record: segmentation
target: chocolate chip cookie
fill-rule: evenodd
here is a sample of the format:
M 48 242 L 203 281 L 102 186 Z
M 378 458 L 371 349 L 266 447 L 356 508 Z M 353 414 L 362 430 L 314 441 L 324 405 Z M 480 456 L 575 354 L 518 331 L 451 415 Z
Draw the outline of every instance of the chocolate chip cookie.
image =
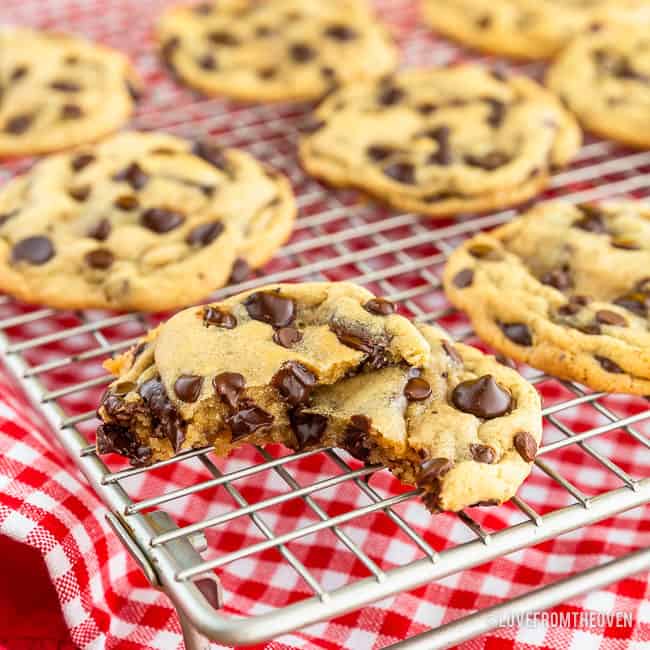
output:
M 25 175 L 13 179 L 0 193 L 0 289 L 22 300 L 63 308 L 101 308 L 159 311 L 193 303 L 225 284 L 233 271 L 240 276 L 243 268 L 261 266 L 289 236 L 295 214 L 295 201 L 287 179 L 238 149 L 221 149 L 209 141 L 190 142 L 167 134 L 130 132 L 116 135 L 97 144 L 43 159 Z
M 527 363 L 552 375 L 582 383 L 595 390 L 650 395 L 650 208 L 634 201 L 599 205 L 543 204 L 516 220 L 487 234 L 480 234 L 468 241 L 451 255 L 444 274 L 445 291 L 454 304 L 468 313 L 478 334 L 498 350 L 511 358 Z
M 329 0 L 325 2 L 305 2 L 301 0 L 279 0 L 263 3 L 252 0 L 219 0 L 170 9 L 162 18 L 158 31 L 161 57 L 177 78 L 208 95 L 224 95 L 243 101 L 309 100 L 320 97 L 335 85 L 375 78 L 394 70 L 397 60 L 396 51 L 388 34 L 372 17 L 364 0 Z
M 428 23 L 436 30 L 468 45 L 485 51 L 523 59 L 544 59 L 552 57 L 575 35 L 589 28 L 614 21 L 626 21 L 633 22 L 648 17 L 650 4 L 647 0 L 423 0 L 423 9 Z
M 0 156 L 27 155 L 48 152 L 92 142 L 116 130 L 129 120 L 139 93 L 140 82 L 125 56 L 115 51 L 68 35 L 6 27 L 0 30 Z
M 386 464 L 402 481 L 422 487 L 430 509 L 459 510 L 471 504 L 499 503 L 511 497 L 528 474 L 541 437 L 540 401 L 537 392 L 518 373 L 471 347 L 454 343 L 436 327 L 415 324 L 397 314 L 394 304 L 346 282 L 267 286 L 218 303 L 186 309 L 152 332 L 128 352 L 105 364 L 117 377 L 102 399 L 97 444 L 100 453 L 115 452 L 128 456 L 135 464 L 149 464 L 190 448 L 211 445 L 223 456 L 239 445 L 280 442 L 296 451 L 337 445 L 364 462 Z
M 650 37 L 648 27 L 636 28 L 618 26 L 587 33 L 576 38 L 559 56 L 548 71 L 547 85 L 558 94 L 586 128 L 600 135 L 643 149 L 650 149 L 650 131 L 648 124 L 650 113 Z
M 305 126 L 300 145 L 301 160 L 308 172 L 337 186 L 356 187 L 384 199 L 396 208 L 437 216 L 496 209 L 523 201 L 535 195 L 547 184 L 550 169 L 565 166 L 579 149 L 582 135 L 573 118 L 550 93 L 528 78 L 520 77 L 504 79 L 478 66 L 464 65 L 451 68 L 407 71 L 380 81 L 348 86 L 330 95 L 315 112 L 312 121 Z

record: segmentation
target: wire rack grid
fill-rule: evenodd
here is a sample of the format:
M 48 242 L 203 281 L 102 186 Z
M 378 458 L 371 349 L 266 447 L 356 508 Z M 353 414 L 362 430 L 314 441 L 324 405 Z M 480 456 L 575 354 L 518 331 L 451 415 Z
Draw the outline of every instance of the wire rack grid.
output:
M 440 515 L 435 527 L 450 533 L 446 540 L 432 533 L 416 490 L 400 490 L 381 468 L 363 466 L 338 450 L 290 454 L 274 446 L 239 452 L 227 462 L 214 458 L 209 449 L 192 450 L 148 468 L 126 468 L 118 459 L 97 457 L 92 444 L 98 394 L 109 380 L 99 364 L 108 355 L 125 349 L 155 321 L 144 314 L 68 313 L 22 305 L 0 296 L 0 349 L 7 365 L 110 510 L 108 519 L 154 585 L 164 588 L 180 612 L 188 647 L 202 644 L 195 631 L 223 643 L 241 645 L 261 641 L 446 576 L 650 502 L 650 479 L 646 470 L 650 466 L 649 409 L 646 399 L 619 399 L 522 368 L 544 397 L 545 437 L 530 481 L 512 502 L 488 513 L 482 509 Z M 135 128 L 159 128 L 183 135 L 216 134 L 224 145 L 243 147 L 288 175 L 296 190 L 301 214 L 292 239 L 266 268 L 249 280 L 216 294 L 220 296 L 271 282 L 351 279 L 401 303 L 405 314 L 443 326 L 456 338 L 478 343 L 464 318 L 448 306 L 438 280 L 447 255 L 464 237 L 511 219 L 514 211 L 434 222 L 409 214 L 399 214 L 361 200 L 354 192 L 333 192 L 303 174 L 294 157 L 298 126 L 309 106 L 238 106 L 198 97 L 175 86 L 160 69 L 148 46 L 149 19 L 167 3 L 163 0 L 144 0 L 134 13 L 127 0 L 117 1 L 103 14 L 100 1 L 7 1 L 5 10 L 13 22 L 26 22 L 75 30 L 129 51 L 153 89 L 134 120 Z M 545 196 L 584 201 L 615 196 L 646 197 L 650 191 L 650 152 L 629 152 L 608 142 L 588 140 L 571 169 L 555 175 Z M 540 588 L 398 644 L 401 648 L 441 648 L 488 630 L 500 615 L 548 605 L 650 566 L 650 551 L 640 551 L 547 587 Z M 238 619 L 224 614 L 220 579 L 230 565 L 275 550 L 303 583 L 303 598 Z M 378 11 L 400 39 L 406 64 L 441 64 L 470 57 L 467 53 L 419 28 L 413 1 L 377 2 Z M 362 567 L 348 583 L 331 587 L 295 547 L 296 542 L 321 535 L 334 535 L 343 555 Z M 387 523 L 408 548 L 407 561 L 385 564 L 372 549 L 373 535 L 360 540 L 353 525 L 370 517 Z M 210 534 L 237 524 L 246 519 L 258 530 L 257 542 L 225 551 Z M 217 494 L 220 507 L 189 520 L 177 517 L 181 502 Z M 275 510 L 294 504 L 310 516 L 293 529 L 274 530 Z M 571 470 L 590 462 L 600 478 L 600 487 L 579 485 Z M 185 485 L 160 486 L 177 468 L 190 466 L 196 479 Z M 134 497 L 143 480 L 159 475 L 158 490 L 146 497 Z M 271 480 L 276 491 L 247 499 L 250 485 Z M 612 444 L 620 444 L 640 463 L 627 466 L 612 454 Z M 321 495 L 347 494 L 343 507 L 333 515 Z M 5 178 L 25 169 L 26 163 L 18 160 L 0 171 Z M 520 70 L 537 77 L 538 66 L 520 66 Z M 538 497 L 555 489 L 551 505 Z M 590 427 L 575 426 L 587 412 Z

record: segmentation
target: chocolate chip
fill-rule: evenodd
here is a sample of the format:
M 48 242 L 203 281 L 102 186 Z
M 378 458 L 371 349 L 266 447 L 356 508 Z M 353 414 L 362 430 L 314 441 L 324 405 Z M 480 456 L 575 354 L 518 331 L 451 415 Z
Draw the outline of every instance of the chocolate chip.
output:
M 20 80 L 26 75 L 28 71 L 28 67 L 24 65 L 19 65 L 14 68 L 10 76 L 10 81 L 14 82 Z
M 72 168 L 77 173 L 90 164 L 95 161 L 95 156 L 91 154 L 79 154 L 72 159 L 70 164 Z
M 634 291 L 614 300 L 613 303 L 628 310 L 641 317 L 646 317 L 648 314 L 650 306 L 650 296 L 643 292 L 639 291 Z
M 438 110 L 438 106 L 432 103 L 422 103 L 417 106 L 416 109 L 419 113 L 426 116 L 431 114 Z
M 158 377 L 147 381 L 140 386 L 138 391 L 150 411 L 151 421 L 151 436 L 159 438 L 165 438 L 170 441 L 175 451 L 179 450 L 185 438 L 185 425 L 175 407 L 170 400 L 164 386 Z
M 214 326 L 232 330 L 237 324 L 237 320 L 231 313 L 223 311 L 216 307 L 211 307 L 209 306 L 204 308 L 203 315 L 203 322 L 205 327 Z
M 284 298 L 277 294 L 268 292 L 255 292 L 246 298 L 244 305 L 248 313 L 251 318 L 268 324 L 276 328 L 281 328 L 289 325 L 293 322 L 295 315 L 295 303 L 290 298 Z
M 460 289 L 466 288 L 472 285 L 474 278 L 474 270 L 467 268 L 460 271 L 453 277 L 452 282 L 454 286 Z
M 551 286 L 561 291 L 569 289 L 573 286 L 573 281 L 571 275 L 570 269 L 568 265 L 564 265 L 560 268 L 546 272 L 540 279 L 543 284 Z
M 89 197 L 91 190 L 91 185 L 85 185 L 78 187 L 74 188 L 70 188 L 68 191 L 69 196 L 78 202 L 83 202 Z
M 314 374 L 303 365 L 295 361 L 289 361 L 284 363 L 271 380 L 271 386 L 277 389 L 283 399 L 288 402 L 291 406 L 297 406 L 306 403 L 313 388 L 316 384 L 316 378 Z
M 148 175 L 144 172 L 137 162 L 133 162 L 128 166 L 115 174 L 112 178 L 114 181 L 121 182 L 126 182 L 135 190 L 142 189 L 147 183 L 149 179 Z
M 217 69 L 217 62 L 215 57 L 211 54 L 206 54 L 198 58 L 197 62 L 200 68 L 207 70 L 212 71 Z
M 73 82 L 62 80 L 58 80 L 50 83 L 50 88 L 58 91 L 67 93 L 72 92 L 77 92 L 81 90 L 81 86 L 78 84 Z
M 522 323 L 499 323 L 499 327 L 507 338 L 516 344 L 527 347 L 533 344 L 532 336 L 527 325 Z
M 453 467 L 453 463 L 448 458 L 434 458 L 423 464 L 422 468 L 417 481 L 418 486 L 427 489 L 438 489 L 438 480 L 450 471 Z
M 493 261 L 502 261 L 504 257 L 500 251 L 489 245 L 480 243 L 482 244 L 474 244 L 467 249 L 470 255 L 478 259 Z
M 97 438 L 96 442 L 98 454 L 116 453 L 131 459 L 132 463 L 138 465 L 145 464 L 151 459 L 152 453 L 151 448 L 141 445 L 137 437 L 127 428 L 118 424 L 110 423 L 103 423 L 97 429 Z
M 177 397 L 183 401 L 189 403 L 196 402 L 199 397 L 203 383 L 203 377 L 196 375 L 182 375 L 174 382 L 174 391 Z
M 293 60 L 298 63 L 305 63 L 315 58 L 317 54 L 315 50 L 309 45 L 305 43 L 297 43 L 292 45 L 289 50 L 290 55 Z
M 185 241 L 192 246 L 206 246 L 214 242 L 217 238 L 224 230 L 224 226 L 222 222 L 218 221 L 214 221 L 196 226 L 188 234 Z
M 97 249 L 87 253 L 84 258 L 87 265 L 93 268 L 104 270 L 109 268 L 113 264 L 114 256 L 112 252 L 106 249 Z
M 483 169 L 487 171 L 492 171 L 501 167 L 509 163 L 511 159 L 509 155 L 504 152 L 495 150 L 482 155 L 475 155 L 469 154 L 464 156 L 465 163 L 471 166 Z
M 61 109 L 61 119 L 67 120 L 78 119 L 82 117 L 83 113 L 81 107 L 76 104 L 64 104 Z
M 391 360 L 385 346 L 385 342 L 373 341 L 368 332 L 364 331 L 361 327 L 357 327 L 351 324 L 339 322 L 330 322 L 329 326 L 331 330 L 337 337 L 340 343 L 358 351 L 364 352 L 367 356 L 364 362 L 369 368 L 377 370 L 389 364 Z
M 435 164 L 445 166 L 452 164 L 453 158 L 450 141 L 450 127 L 443 125 L 427 133 L 428 137 L 436 142 L 438 147 L 437 151 L 430 155 L 426 161 L 430 164 Z
M 570 326 L 585 334 L 592 335 L 599 335 L 603 332 L 601 326 L 597 323 L 591 323 L 581 324 L 577 323 Z
M 143 212 L 140 219 L 141 225 L 158 234 L 164 234 L 178 227 L 184 222 L 185 218 L 183 215 L 177 212 L 163 208 L 149 208 Z
M 14 210 L 6 213 L 0 214 L 0 227 L 4 225 L 8 220 L 15 216 L 19 213 L 18 209 Z
M 386 159 L 395 153 L 395 149 L 388 146 L 378 145 L 370 145 L 366 150 L 366 154 L 369 159 L 375 162 L 380 162 Z
M 35 265 L 41 265 L 47 263 L 55 254 L 55 249 L 50 239 L 45 236 L 31 236 L 18 241 L 13 247 L 11 257 L 14 263 L 22 261 Z
M 223 372 L 213 378 L 213 387 L 216 393 L 225 404 L 232 410 L 236 408 L 241 395 L 245 387 L 245 379 L 241 374 L 232 372 Z
M 265 25 L 259 25 L 255 30 L 255 34 L 257 37 L 264 38 L 271 36 L 273 33 L 273 31 L 269 26 Z
M 253 433 L 261 429 L 268 429 L 273 423 L 273 416 L 256 405 L 250 402 L 245 402 L 240 410 L 228 417 L 225 421 L 231 431 L 231 437 L 233 441 L 240 439 Z
M 380 316 L 387 316 L 395 313 L 396 307 L 394 303 L 384 298 L 376 298 L 370 300 L 363 305 L 365 310 L 372 314 Z
M 600 234 L 604 234 L 608 232 L 604 219 L 605 214 L 599 209 L 597 207 L 586 204 L 581 205 L 575 206 L 582 212 L 583 216 L 575 222 L 574 221 L 573 226 L 592 233 Z
M 273 67 L 266 67 L 258 70 L 258 75 L 261 79 L 268 80 L 274 78 L 277 74 L 277 69 Z
M 355 39 L 358 35 L 357 31 L 351 28 L 350 26 L 342 24 L 335 24 L 337 25 L 332 25 L 326 28 L 324 32 L 326 36 L 339 41 L 347 41 Z
M 520 432 L 515 435 L 513 440 L 515 448 L 524 461 L 529 463 L 534 461 L 536 456 L 538 447 L 537 443 L 531 434 L 527 432 Z
M 323 415 L 315 413 L 307 413 L 299 411 L 292 411 L 289 415 L 290 426 L 296 437 L 299 449 L 303 449 L 309 445 L 314 445 L 320 443 L 323 434 L 327 428 L 328 422 L 328 418 Z
M 415 184 L 416 180 L 415 167 L 412 163 L 404 162 L 396 162 L 384 168 L 383 173 L 387 176 L 402 184 Z
M 136 196 L 130 195 L 121 195 L 114 200 L 114 206 L 119 209 L 125 211 L 130 211 L 139 208 L 139 202 Z
M 231 47 L 235 47 L 240 43 L 239 39 L 230 33 L 225 31 L 213 31 L 208 33 L 207 37 L 210 42 L 216 45 Z
M 489 419 L 501 416 L 509 412 L 512 406 L 512 398 L 509 392 L 500 386 L 491 375 L 485 375 L 477 379 L 464 381 L 456 386 L 452 393 L 452 402 L 456 408 L 464 412 L 472 414 L 480 418 Z
M 492 17 L 487 14 L 479 17 L 476 21 L 476 25 L 478 29 L 484 30 L 489 28 L 492 24 Z
M 323 66 L 320 71 L 322 76 L 326 79 L 329 80 L 333 80 L 337 75 L 336 71 L 333 67 L 327 66 Z
M 455 347 L 451 343 L 447 341 L 443 341 L 442 344 L 443 349 L 452 361 L 458 364 L 462 364 L 462 358 L 460 354 Z
M 29 129 L 34 119 L 34 115 L 30 114 L 21 114 L 11 118 L 5 123 L 4 131 L 13 135 L 20 135 Z
M 470 453 L 472 457 L 476 462 L 490 464 L 494 463 L 496 459 L 496 453 L 494 449 L 488 445 L 473 443 L 469 446 Z
M 300 331 L 292 327 L 283 327 L 273 333 L 273 341 L 279 345 L 289 349 L 302 340 L 303 336 Z
M 397 87 L 393 86 L 389 86 L 381 90 L 377 100 L 380 105 L 385 106 L 392 106 L 400 102 L 405 96 L 405 91 Z
M 206 161 L 222 171 L 227 172 L 228 170 L 228 162 L 221 147 L 211 142 L 205 141 L 196 141 L 192 147 L 192 153 Z
M 625 372 L 620 366 L 610 359 L 599 355 L 593 356 L 605 371 L 614 374 L 621 374 Z
M 410 401 L 422 401 L 427 399 L 432 393 L 429 383 L 424 379 L 420 377 L 413 377 L 407 381 L 404 390 L 405 397 Z
M 353 457 L 365 463 L 368 461 L 370 455 L 369 442 L 369 436 L 372 426 L 371 419 L 364 415 L 353 415 L 350 419 L 349 423 L 344 431 L 344 437 L 342 443 L 343 448 L 347 450 Z
M 516 364 L 510 359 L 506 357 L 502 354 L 498 352 L 495 356 L 496 361 L 502 365 L 516 370 L 517 368 Z
M 621 315 L 616 312 L 609 310 L 600 310 L 596 312 L 596 319 L 599 323 L 616 326 L 620 326 L 624 327 L 628 324 L 626 319 Z
M 489 109 L 489 113 L 486 119 L 487 122 L 492 128 L 497 129 L 502 125 L 507 111 L 507 106 L 503 101 L 492 98 L 484 98 L 483 101 L 488 104 Z
M 106 218 L 102 219 L 88 230 L 87 235 L 89 237 L 95 239 L 99 241 L 105 241 L 110 235 L 112 227 L 110 221 Z
M 237 258 L 233 264 L 228 283 L 233 284 L 238 284 L 246 280 L 250 273 L 251 269 L 247 261 L 242 258 Z

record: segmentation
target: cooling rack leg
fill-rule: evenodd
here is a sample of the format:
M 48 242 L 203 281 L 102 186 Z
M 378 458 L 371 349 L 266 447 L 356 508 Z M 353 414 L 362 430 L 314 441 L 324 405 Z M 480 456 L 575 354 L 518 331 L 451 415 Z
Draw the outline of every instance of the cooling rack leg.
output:
M 185 648 L 185 650 L 209 650 L 210 646 L 210 642 L 208 638 L 200 634 L 192 624 L 179 609 L 177 610 L 182 630 Z
M 634 574 L 650 570 L 650 549 L 645 549 L 621 557 L 568 578 L 529 592 L 519 597 L 473 614 L 393 645 L 384 650 L 439 650 L 462 642 L 498 627 L 500 621 L 528 613 L 542 611 L 577 595 L 600 588 Z

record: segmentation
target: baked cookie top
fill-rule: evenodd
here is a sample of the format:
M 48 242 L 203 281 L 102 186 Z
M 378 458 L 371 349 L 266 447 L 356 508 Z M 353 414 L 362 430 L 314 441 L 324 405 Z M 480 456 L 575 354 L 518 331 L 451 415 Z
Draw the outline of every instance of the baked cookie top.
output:
M 555 61 L 548 71 L 547 85 L 559 95 L 586 128 L 602 136 L 614 139 L 639 148 L 650 148 L 650 130 L 647 125 L 650 112 L 650 30 L 646 27 L 616 26 L 584 34 L 574 39 Z
M 478 502 L 498 503 L 510 497 L 530 470 L 541 435 L 539 395 L 519 374 L 473 348 L 454 343 L 436 327 L 414 324 L 395 313 L 395 305 L 354 285 L 343 283 L 312 283 L 295 285 L 276 285 L 241 294 L 223 302 L 185 310 L 154 331 L 130 351 L 105 365 L 119 378 L 109 387 L 98 412 L 104 423 L 98 433 L 99 452 L 118 451 L 142 463 L 169 457 L 180 450 L 211 444 L 222 454 L 243 443 L 281 442 L 294 449 L 339 445 L 362 461 L 387 464 L 397 476 L 424 489 L 429 507 L 456 510 Z
M 560 377 L 580 382 L 598 390 L 650 395 L 650 207 L 632 201 L 600 205 L 543 204 L 510 223 L 490 233 L 480 234 L 466 242 L 451 255 L 444 274 L 445 289 L 453 303 L 468 313 L 478 334 L 494 347 L 508 356 Z
M 433 28 L 470 46 L 494 53 L 525 59 L 550 58 L 569 42 L 572 37 L 594 25 L 616 21 L 634 22 L 648 18 L 650 14 L 650 2 L 644 0 L 422 0 L 426 19 Z
M 0 156 L 27 155 L 48 152 L 91 142 L 110 133 L 126 123 L 132 114 L 139 91 L 139 81 L 127 58 L 118 52 L 69 35 L 6 27 L 0 29 L 0 87 L 2 100 L 0 104 Z
M 325 2 L 305 2 L 301 0 L 274 0 L 270 2 L 259 2 L 255 0 L 220 0 L 191 6 L 173 8 L 164 14 L 157 30 L 161 56 L 176 76 L 189 85 L 209 95 L 224 95 L 243 101 L 309 100 L 318 98 L 335 85 L 375 78 L 392 71 L 397 64 L 397 53 L 388 34 L 370 13 L 364 0 L 329 0 Z
M 528 78 L 518 76 L 507 79 L 474 65 L 463 65 L 458 67 L 411 70 L 378 81 L 355 84 L 334 92 L 317 108 L 300 141 L 300 158 L 309 172 L 339 186 L 354 186 L 383 198 L 396 207 L 432 215 L 445 215 L 462 211 L 494 209 L 535 195 L 547 183 L 549 168 L 565 166 L 580 148 L 581 134 L 573 118 L 553 95 Z
M 208 142 L 191 142 L 164 133 L 122 133 L 93 146 L 87 146 L 68 153 L 54 155 L 36 164 L 28 173 L 12 180 L 0 193 L 0 289 L 20 299 L 63 308 L 105 308 L 154 311 L 183 306 L 200 299 L 226 283 L 238 255 L 254 266 L 263 263 L 289 235 L 296 208 L 289 182 L 281 175 L 267 169 L 245 152 L 233 149 L 223 150 Z

